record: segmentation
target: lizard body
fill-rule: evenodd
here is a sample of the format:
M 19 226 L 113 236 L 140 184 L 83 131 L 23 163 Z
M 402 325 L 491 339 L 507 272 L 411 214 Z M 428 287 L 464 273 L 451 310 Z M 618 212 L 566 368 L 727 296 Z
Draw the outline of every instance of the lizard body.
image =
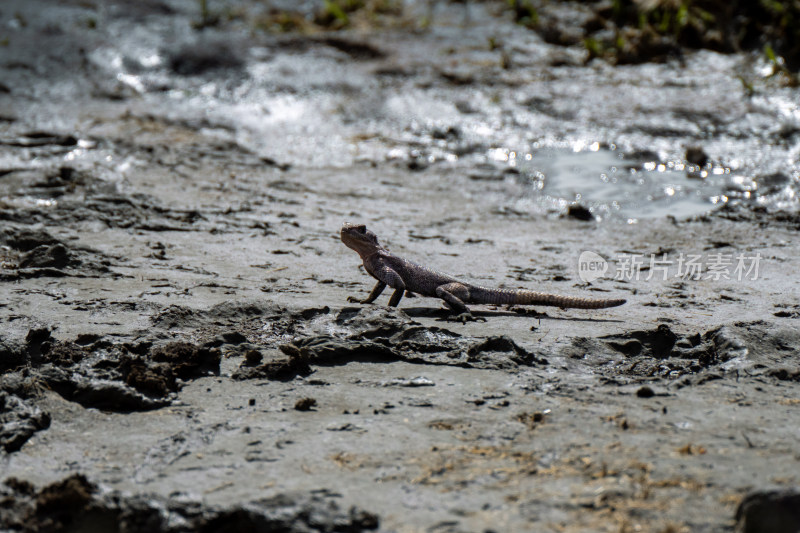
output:
M 357 252 L 362 259 L 364 267 L 371 276 L 377 279 L 377 283 L 365 300 L 354 300 L 360 303 L 372 303 L 387 286 L 395 289 L 389 301 L 389 306 L 397 306 L 406 291 L 428 297 L 434 297 L 442 299 L 450 309 L 462 316 L 467 317 L 471 316 L 466 304 L 482 304 L 499 305 L 504 304 L 554 306 L 565 308 L 596 309 L 618 306 L 626 303 L 625 299 L 593 299 L 551 294 L 519 289 L 498 289 L 482 287 L 463 282 L 447 274 L 423 266 L 393 254 L 379 243 L 376 235 L 363 225 L 344 223 L 340 233 L 341 239 L 345 245 Z

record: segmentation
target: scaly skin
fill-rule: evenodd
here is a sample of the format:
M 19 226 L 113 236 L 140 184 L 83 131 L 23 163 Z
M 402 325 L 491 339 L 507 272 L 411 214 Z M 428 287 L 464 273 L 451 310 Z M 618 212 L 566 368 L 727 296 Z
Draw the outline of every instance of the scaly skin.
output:
M 619 306 L 625 303 L 626 299 L 593 299 L 549 294 L 525 290 L 485 288 L 460 281 L 448 275 L 428 268 L 392 254 L 378 242 L 377 236 L 363 225 L 344 223 L 340 235 L 344 244 L 358 253 L 368 273 L 378 280 L 370 294 L 364 300 L 350 299 L 359 303 L 372 303 L 388 286 L 394 289 L 388 305 L 397 306 L 406 291 L 428 297 L 441 298 L 451 310 L 465 318 L 472 317 L 466 304 L 502 304 L 555 306 L 563 308 L 596 309 Z

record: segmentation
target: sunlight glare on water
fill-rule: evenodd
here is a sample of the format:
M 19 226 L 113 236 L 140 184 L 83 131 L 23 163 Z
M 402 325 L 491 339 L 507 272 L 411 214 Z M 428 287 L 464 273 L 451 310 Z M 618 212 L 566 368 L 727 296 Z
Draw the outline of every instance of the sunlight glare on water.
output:
M 549 208 L 560 209 L 574 202 L 578 202 L 590 209 L 594 215 L 603 218 L 639 219 L 671 215 L 679 218 L 699 215 L 712 209 L 725 189 L 729 169 L 718 167 L 702 171 L 681 161 L 655 161 L 627 157 L 622 153 L 601 147 L 596 143 L 586 143 L 577 150 L 548 148 L 534 151 L 531 158 L 524 157 L 518 160 L 517 169 L 532 178 L 530 192 Z

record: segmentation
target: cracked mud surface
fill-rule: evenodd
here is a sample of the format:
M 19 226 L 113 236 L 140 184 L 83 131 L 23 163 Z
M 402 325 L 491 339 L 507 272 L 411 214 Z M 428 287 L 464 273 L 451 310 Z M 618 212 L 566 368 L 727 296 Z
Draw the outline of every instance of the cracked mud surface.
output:
M 474 25 L 475 41 L 447 24 L 427 32 L 299 36 L 250 34 L 238 27 L 192 31 L 195 2 L 131 4 L 110 2 L 91 33 L 82 25 L 95 11 L 82 4 L 19 3 L 20 25 L 0 54 L 0 374 L 0 530 L 79 530 L 87 524 L 115 524 L 124 531 L 257 530 L 268 524 L 290 531 L 734 531 L 754 531 L 765 512 L 793 524 L 800 468 L 799 218 L 792 203 L 797 189 L 796 135 L 787 105 L 798 92 L 765 83 L 759 95 L 745 95 L 736 76 L 751 59 L 698 52 L 681 63 L 620 68 L 580 64 L 573 49 L 553 47 L 498 16 Z M 399 307 L 347 304 L 347 296 L 365 297 L 374 283 L 337 236 L 343 220 L 365 222 L 393 252 L 481 285 L 526 288 L 575 296 L 628 298 L 623 307 L 596 311 L 475 306 L 472 312 L 486 322 L 453 323 L 438 300 L 406 296 Z M 655 194 L 652 204 L 599 198 L 569 209 L 562 189 L 549 189 L 561 152 L 576 153 L 575 173 L 585 166 L 594 141 L 601 156 L 612 144 L 647 183 L 646 165 L 702 162 L 710 177 L 688 176 L 671 200 Z M 761 254 L 757 280 L 663 277 L 645 269 L 639 278 L 580 281 L 576 262 L 584 249 L 608 257 Z M 511 166 L 509 152 L 534 142 L 544 147 L 527 163 Z M 512 62 L 502 68 L 485 38 L 500 35 Z M 721 194 L 731 201 L 713 210 L 708 197 Z M 164 57 L 158 67 L 145 61 L 153 49 Z M 130 31 L 131 20 L 142 23 L 139 38 Z

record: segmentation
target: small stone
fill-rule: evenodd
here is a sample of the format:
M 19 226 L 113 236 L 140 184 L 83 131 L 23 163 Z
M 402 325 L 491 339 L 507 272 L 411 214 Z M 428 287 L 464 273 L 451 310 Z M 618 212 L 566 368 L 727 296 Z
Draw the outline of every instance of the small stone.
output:
M 739 505 L 736 512 L 736 533 L 779 533 L 800 531 L 800 492 L 796 489 L 777 489 L 775 490 L 760 490 L 751 492 L 745 496 Z
M 235 331 L 232 331 L 224 333 L 219 337 L 227 344 L 238 345 L 247 342 L 247 338 L 239 332 Z
M 313 398 L 303 398 L 298 400 L 295 404 L 294 409 L 300 411 L 310 411 L 313 407 L 317 406 L 317 401 Z
M 594 220 L 594 216 L 589 209 L 579 204 L 573 204 L 568 207 L 567 214 L 568 217 L 583 221 L 590 221 Z
M 655 396 L 655 393 L 653 389 L 647 386 L 642 386 L 644 387 L 639 388 L 636 393 L 637 397 L 642 398 L 650 398 Z
M 250 398 L 249 401 L 249 406 L 255 406 L 256 404 L 256 399 L 254 398 Z
M 701 147 L 693 146 L 695 147 L 688 147 L 686 150 L 686 160 L 690 163 L 696 165 L 700 167 L 704 167 L 708 163 L 709 157 Z
M 258 366 L 262 362 L 263 356 L 260 351 L 254 349 L 248 351 L 245 355 L 245 364 L 250 367 Z

